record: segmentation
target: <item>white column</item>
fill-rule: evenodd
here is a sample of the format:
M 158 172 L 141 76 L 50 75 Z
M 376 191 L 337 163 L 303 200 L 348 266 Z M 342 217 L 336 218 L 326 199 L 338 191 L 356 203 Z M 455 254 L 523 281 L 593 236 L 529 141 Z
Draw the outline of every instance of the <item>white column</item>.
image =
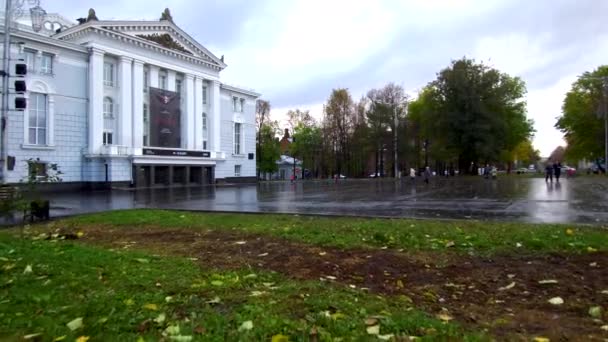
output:
M 202 150 L 203 146 L 202 141 L 203 141 L 202 130 L 202 114 L 204 110 L 203 103 L 202 91 L 203 85 L 203 79 L 197 76 L 195 80 L 194 91 L 195 104 L 194 131 L 194 148 L 197 150 Z
M 167 73 L 167 80 L 168 84 L 167 86 L 167 90 L 172 91 L 176 91 L 176 72 L 171 70 L 168 70 Z
M 143 96 L 144 96 L 143 89 L 144 65 L 143 61 L 134 60 L 133 64 L 132 87 L 132 103 L 133 107 L 132 122 L 132 145 L 134 149 L 134 154 L 138 155 L 142 155 L 141 149 L 143 145 L 143 137 L 144 133 L 143 120 L 143 105 L 144 101 Z
M 185 121 L 184 119 L 184 115 L 182 115 L 182 147 L 191 150 L 195 148 L 194 137 L 194 129 L 195 107 L 194 79 L 194 76 L 188 73 L 185 78 L 186 84 L 186 104 Z
M 212 113 L 211 117 L 213 130 L 212 131 L 212 136 L 213 142 L 212 146 L 213 150 L 217 152 L 221 152 L 220 137 L 221 112 L 220 101 L 220 82 L 216 80 L 212 82 L 211 109 Z
M 96 48 L 91 48 L 90 51 L 89 74 L 89 95 L 88 132 L 89 136 L 88 143 L 88 149 L 90 154 L 98 154 L 102 143 L 103 133 L 103 75 L 104 51 Z
M 149 83 L 150 87 L 158 88 L 159 86 L 159 67 L 152 65 L 150 65 L 149 68 L 149 76 L 150 78 Z
M 120 112 L 119 119 L 119 126 L 120 136 L 119 141 L 121 145 L 128 146 L 132 145 L 132 119 L 133 115 L 132 98 L 132 63 L 133 59 L 122 55 L 120 59 L 119 69 L 120 81 L 119 79 L 120 93 L 120 104 L 119 108 Z

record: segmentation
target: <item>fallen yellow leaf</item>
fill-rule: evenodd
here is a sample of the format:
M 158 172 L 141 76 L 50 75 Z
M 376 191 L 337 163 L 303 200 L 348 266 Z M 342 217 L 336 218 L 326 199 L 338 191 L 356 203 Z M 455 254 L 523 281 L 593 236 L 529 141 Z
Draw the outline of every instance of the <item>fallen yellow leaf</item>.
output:
M 536 342 L 550 342 L 550 339 L 549 338 L 541 337 L 535 337 L 533 341 Z
M 251 321 L 246 321 L 241 324 L 241 325 L 238 329 L 238 331 L 242 331 L 251 330 L 253 327 L 253 322 Z
M 126 299 L 125 301 L 124 299 L 124 304 L 128 306 L 130 306 L 134 304 L 134 303 L 133 299 Z
M 56 342 L 66 340 L 64 339 L 68 336 L 64 335 L 59 337 L 58 337 L 53 340 L 53 342 Z
M 592 253 L 597 252 L 597 249 L 594 248 L 590 246 L 588 247 L 587 248 L 587 252 Z
M 571 228 L 567 229 L 566 230 L 566 235 L 572 236 L 573 234 L 574 236 L 574 232 L 573 229 L 569 229 Z
M 279 334 L 272 336 L 271 341 L 272 342 L 289 342 L 289 337 L 285 335 Z
M 142 307 L 146 309 L 155 311 L 158 310 L 158 306 L 157 305 L 152 303 L 147 303 L 149 304 L 146 304 Z
M 91 338 L 88 336 L 81 336 L 76 339 L 76 342 L 86 342 Z
M 555 298 L 551 298 L 548 302 L 551 304 L 556 305 L 560 305 L 564 303 L 564 300 L 560 297 L 553 297 Z
M 77 237 L 82 238 L 80 237 L 84 236 L 84 232 L 80 231 L 78 232 L 77 233 Z
M 331 318 L 334 320 L 337 320 L 345 317 L 345 315 L 339 312 L 335 312 L 337 313 L 331 314 Z
M 82 327 L 83 325 L 83 319 L 84 318 L 80 317 L 73 320 L 66 324 L 68 328 L 72 331 L 76 330 Z
M 379 335 L 380 331 L 380 327 L 379 325 L 375 325 L 373 326 L 368 326 L 366 330 L 368 334 L 373 335 Z
M 441 320 L 446 322 L 454 319 L 453 318 L 451 315 L 450 315 L 444 312 L 437 314 L 437 316 L 436 317 Z

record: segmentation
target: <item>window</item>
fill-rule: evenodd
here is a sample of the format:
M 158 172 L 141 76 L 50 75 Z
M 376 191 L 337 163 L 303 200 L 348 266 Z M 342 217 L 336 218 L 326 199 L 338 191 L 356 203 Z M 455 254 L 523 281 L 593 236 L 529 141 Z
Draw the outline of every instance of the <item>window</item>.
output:
M 203 146 L 203 150 L 207 150 L 208 131 L 207 124 L 207 114 L 203 112 L 202 117 L 202 126 Z
M 167 89 L 167 76 L 163 74 L 160 74 L 159 77 L 159 88 L 162 89 Z
M 42 73 L 49 74 L 53 74 L 52 55 L 43 53 L 41 59 L 41 63 L 40 72 Z
M 103 107 L 103 114 L 105 118 L 113 118 L 114 114 L 114 105 L 112 99 L 108 97 L 106 97 L 104 98 Z
M 47 99 L 47 95 L 38 93 L 30 93 L 28 106 L 29 110 L 28 127 L 28 143 L 35 145 L 47 145 L 47 120 L 48 114 Z
M 103 135 L 103 145 L 112 145 L 113 143 L 113 132 L 109 130 L 104 130 Z
M 27 66 L 27 71 L 28 73 L 36 71 L 35 70 L 35 61 L 36 55 L 34 51 L 26 50 L 24 53 L 25 57 L 25 61 Z
M 143 79 L 143 92 L 146 93 L 147 93 L 148 89 L 148 86 L 149 74 L 147 70 L 144 70 Z
M 241 154 L 241 123 L 234 123 L 234 154 L 238 155 Z
M 203 86 L 202 90 L 202 94 L 203 104 L 207 104 L 207 86 Z
M 32 177 L 38 178 L 41 177 L 47 177 L 47 164 L 42 162 L 28 162 L 28 172 L 31 178 Z
M 240 177 L 241 173 L 241 165 L 235 165 L 234 168 L 234 176 L 236 177 Z
M 237 97 L 233 97 L 233 111 L 236 112 L 237 112 L 237 107 L 238 99 Z
M 112 63 L 108 62 L 104 62 L 104 85 L 107 86 L 113 87 L 114 85 L 114 66 Z
M 241 98 L 240 101 L 240 105 L 239 112 L 243 112 L 244 109 L 245 99 Z
M 143 105 L 143 121 L 144 125 L 143 140 L 143 145 L 145 146 L 149 146 L 149 119 L 148 106 L 145 102 Z
M 175 88 L 177 93 L 181 95 L 182 89 L 182 80 L 178 79 L 176 79 L 175 82 Z

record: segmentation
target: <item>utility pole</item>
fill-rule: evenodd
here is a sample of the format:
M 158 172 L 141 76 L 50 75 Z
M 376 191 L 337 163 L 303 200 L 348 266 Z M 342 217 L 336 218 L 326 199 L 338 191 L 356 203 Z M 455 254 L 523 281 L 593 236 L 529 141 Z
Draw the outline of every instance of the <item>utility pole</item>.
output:
M 605 142 L 605 154 L 604 165 L 605 175 L 608 175 L 608 76 L 605 76 L 602 78 L 603 82 L 603 114 L 604 118 L 605 138 L 604 136 Z
M 393 143 L 394 159 L 394 177 L 395 179 L 399 178 L 398 171 L 398 153 L 397 149 L 398 135 L 397 131 L 398 123 L 398 116 L 397 105 L 395 105 L 394 112 L 394 139 Z
M 3 53 L 3 62 L 2 93 L 0 131 L 0 183 L 4 183 L 5 179 L 6 162 L 5 153 L 6 149 L 5 128 L 8 120 L 9 104 L 9 80 L 10 58 L 10 34 L 11 18 L 12 14 L 11 9 L 11 0 L 5 0 L 4 36 Z

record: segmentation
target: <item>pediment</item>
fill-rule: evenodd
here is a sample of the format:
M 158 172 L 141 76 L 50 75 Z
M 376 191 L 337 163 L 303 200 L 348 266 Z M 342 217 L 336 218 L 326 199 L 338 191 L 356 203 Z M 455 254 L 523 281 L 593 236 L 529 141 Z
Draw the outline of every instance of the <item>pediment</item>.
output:
M 156 21 L 154 22 L 137 22 L 123 23 L 119 22 L 111 23 L 104 23 L 103 28 L 144 39 L 148 40 L 167 48 L 189 54 L 215 63 L 219 66 L 225 66 L 222 61 L 174 24 L 168 21 Z
M 80 25 L 75 26 L 57 35 L 59 39 L 63 39 L 79 30 L 94 27 L 143 40 L 167 49 L 201 59 L 208 63 L 215 65 L 218 69 L 224 69 L 226 65 L 223 60 L 217 57 L 172 22 L 165 20 L 159 21 L 90 21 Z

